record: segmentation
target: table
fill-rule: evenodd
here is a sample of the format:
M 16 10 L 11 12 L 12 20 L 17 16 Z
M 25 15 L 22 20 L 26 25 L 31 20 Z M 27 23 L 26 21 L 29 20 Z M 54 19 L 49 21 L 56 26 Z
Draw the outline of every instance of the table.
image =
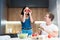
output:
M 33 37 L 29 36 L 24 39 L 21 39 L 17 37 L 15 38 L 10 38 L 9 40 L 60 40 L 60 36 L 58 39 L 58 37 L 54 38 L 48 38 L 47 35 L 39 35 L 35 37 Z M 38 38 L 39 39 L 37 39 L 37 38 Z
M 30 38 L 23 39 L 15 38 L 11 38 L 8 40 L 35 40 Z M 60 38 L 55 38 L 47 39 L 47 38 L 43 40 L 60 40 Z
M 33 40 L 30 38 L 21 39 L 19 38 L 11 38 L 8 40 Z
M 4 34 L 0 34 L 0 36 L 8 35 L 12 38 L 17 37 L 17 33 L 12 34 L 14 33 L 6 33 Z

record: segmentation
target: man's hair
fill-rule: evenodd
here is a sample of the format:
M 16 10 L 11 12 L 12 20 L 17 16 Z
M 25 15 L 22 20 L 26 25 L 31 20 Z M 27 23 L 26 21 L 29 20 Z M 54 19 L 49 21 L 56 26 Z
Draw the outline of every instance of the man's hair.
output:
M 54 16 L 51 12 L 47 13 L 49 14 L 49 19 L 50 17 L 52 22 L 54 18 Z

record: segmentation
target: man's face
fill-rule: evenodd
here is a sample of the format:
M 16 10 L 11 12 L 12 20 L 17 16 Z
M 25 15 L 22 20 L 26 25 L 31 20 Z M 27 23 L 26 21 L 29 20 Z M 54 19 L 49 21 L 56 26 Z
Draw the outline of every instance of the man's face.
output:
M 49 19 L 49 14 L 46 14 L 44 18 L 44 21 L 47 22 L 51 21 L 50 17 Z

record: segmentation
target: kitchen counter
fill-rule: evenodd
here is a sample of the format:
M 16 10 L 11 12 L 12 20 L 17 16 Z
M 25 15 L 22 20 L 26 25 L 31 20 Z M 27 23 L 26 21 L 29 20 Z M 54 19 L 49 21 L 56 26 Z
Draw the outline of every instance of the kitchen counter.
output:
M 60 38 L 55 37 L 57 38 L 49 38 L 45 35 L 39 35 L 35 37 L 29 36 L 23 39 L 16 37 L 18 38 L 11 38 L 8 40 L 60 40 Z
M 8 33 L 4 34 L 0 34 L 0 36 L 7 35 L 8 35 L 12 38 L 17 37 L 17 33 Z
M 31 38 L 26 38 L 26 39 L 19 39 L 19 38 L 10 38 L 9 40 L 35 40 L 35 39 L 31 39 Z M 48 38 L 43 39 L 43 40 L 60 40 L 60 38 L 50 38 L 48 39 Z M 36 40 L 38 40 L 36 39 Z M 40 39 L 40 40 L 42 40 Z

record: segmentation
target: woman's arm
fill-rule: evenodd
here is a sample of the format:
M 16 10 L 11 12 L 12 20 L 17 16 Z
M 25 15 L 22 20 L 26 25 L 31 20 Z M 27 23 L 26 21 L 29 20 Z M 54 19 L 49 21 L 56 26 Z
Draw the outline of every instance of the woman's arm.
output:
M 24 22 L 25 22 L 26 16 L 25 15 L 25 11 L 23 16 L 22 14 L 21 17 L 21 21 Z
M 34 23 L 34 21 L 31 14 L 33 12 L 29 12 L 30 19 L 31 23 Z
M 25 17 L 25 13 L 24 11 L 23 22 L 25 22 L 26 16 Z

